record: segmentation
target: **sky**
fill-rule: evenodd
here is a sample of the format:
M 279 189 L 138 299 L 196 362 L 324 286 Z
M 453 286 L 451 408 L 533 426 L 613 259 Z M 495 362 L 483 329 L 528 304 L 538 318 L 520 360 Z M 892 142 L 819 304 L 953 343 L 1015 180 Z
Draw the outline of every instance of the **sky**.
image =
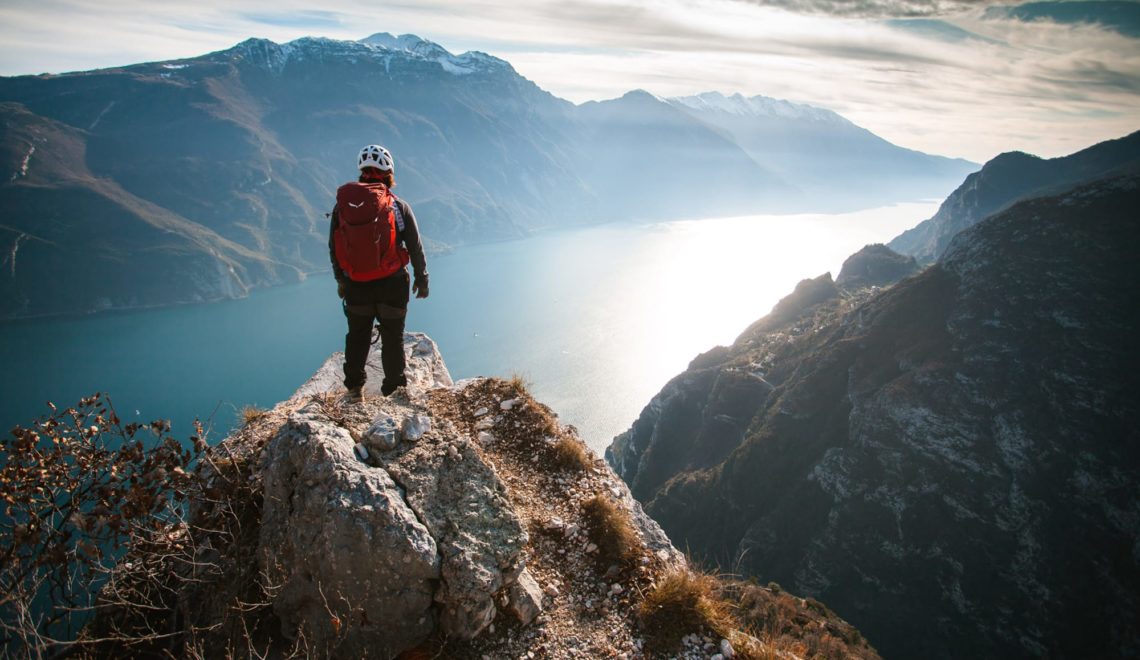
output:
M 318 5 L 301 1 L 199 0 L 193 3 L 146 0 L 0 0 L 0 75 L 56 73 L 194 56 L 229 47 L 251 36 L 283 42 L 307 35 L 356 40 L 377 32 L 411 33 L 436 42 L 455 53 L 476 49 L 502 58 L 545 90 L 576 103 L 617 97 L 635 88 L 667 97 L 713 91 L 767 96 L 829 108 L 894 143 L 922 151 L 983 162 L 1004 151 L 1020 150 L 1052 158 L 1140 129 L 1140 0 L 1113 2 L 1079 1 L 1011 6 L 985 0 L 376 0 L 325 0 Z

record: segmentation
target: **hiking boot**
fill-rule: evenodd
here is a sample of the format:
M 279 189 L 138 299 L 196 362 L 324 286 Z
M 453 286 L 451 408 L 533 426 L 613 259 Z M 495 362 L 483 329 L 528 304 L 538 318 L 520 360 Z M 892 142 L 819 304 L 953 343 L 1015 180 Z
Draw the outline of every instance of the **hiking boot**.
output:
M 362 392 L 362 386 L 354 388 L 348 390 L 343 399 L 344 403 L 358 403 L 364 400 L 363 390 Z
M 390 397 L 398 388 L 406 386 L 407 383 L 406 378 L 401 378 L 394 382 L 390 382 L 386 381 L 382 383 L 381 390 L 381 394 L 385 397 Z

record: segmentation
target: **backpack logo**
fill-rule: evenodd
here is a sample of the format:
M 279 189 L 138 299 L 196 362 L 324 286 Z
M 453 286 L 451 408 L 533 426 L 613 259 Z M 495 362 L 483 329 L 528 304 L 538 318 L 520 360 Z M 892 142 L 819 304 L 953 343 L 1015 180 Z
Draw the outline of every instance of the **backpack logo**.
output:
M 336 206 L 337 224 L 334 230 L 334 250 L 338 264 L 348 277 L 354 281 L 371 281 L 390 276 L 400 270 L 410 260 L 407 251 L 399 243 L 396 217 L 395 198 L 384 184 L 376 183 L 366 183 L 350 182 L 338 188 Z

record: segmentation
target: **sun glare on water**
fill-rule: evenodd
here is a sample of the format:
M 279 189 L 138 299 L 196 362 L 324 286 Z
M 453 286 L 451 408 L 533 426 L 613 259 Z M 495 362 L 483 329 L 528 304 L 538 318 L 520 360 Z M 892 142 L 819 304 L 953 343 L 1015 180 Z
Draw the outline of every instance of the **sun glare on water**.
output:
M 537 393 L 570 422 L 579 425 L 586 440 L 599 452 L 618 433 L 625 430 L 652 396 L 697 355 L 717 345 L 729 345 L 749 324 L 767 314 L 778 300 L 792 292 L 797 282 L 829 272 L 836 277 L 844 260 L 866 244 L 886 241 L 936 212 L 937 203 L 911 203 L 838 215 L 754 216 L 669 222 L 637 227 L 598 228 L 592 241 L 622 248 L 599 251 L 589 272 L 575 280 L 575 290 L 552 294 L 564 301 L 551 307 L 552 320 L 538 350 L 515 354 L 519 371 L 529 374 Z M 562 268 L 555 258 L 547 267 Z

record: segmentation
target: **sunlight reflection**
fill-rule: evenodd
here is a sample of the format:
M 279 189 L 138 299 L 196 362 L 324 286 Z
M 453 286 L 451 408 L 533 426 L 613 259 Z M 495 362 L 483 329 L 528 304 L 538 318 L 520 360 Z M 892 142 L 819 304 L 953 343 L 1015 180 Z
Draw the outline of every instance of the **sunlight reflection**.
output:
M 934 213 L 937 203 L 906 204 L 839 215 L 756 216 L 669 222 L 630 228 L 592 230 L 620 234 L 605 239 L 623 244 L 623 256 L 610 264 L 598 263 L 578 284 L 589 303 L 575 308 L 565 321 L 581 325 L 573 346 L 547 351 L 542 359 L 523 368 L 533 374 L 536 392 L 571 422 L 580 425 L 588 442 L 599 452 L 618 433 L 626 429 L 647 402 L 672 377 L 683 371 L 692 358 L 716 345 L 729 345 L 749 324 L 763 316 L 801 280 L 828 272 L 837 277 L 842 261 L 868 243 L 883 242 Z M 565 267 L 564 254 L 546 263 L 554 272 Z M 546 336 L 557 342 L 558 332 Z

